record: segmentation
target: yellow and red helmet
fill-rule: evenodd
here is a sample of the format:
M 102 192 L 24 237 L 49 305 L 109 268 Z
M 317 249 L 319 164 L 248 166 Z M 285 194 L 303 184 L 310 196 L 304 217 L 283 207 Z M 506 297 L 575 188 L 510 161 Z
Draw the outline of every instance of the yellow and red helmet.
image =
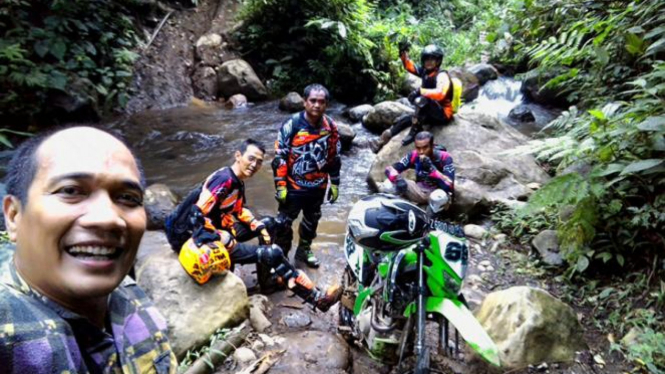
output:
M 191 237 L 182 247 L 179 256 L 179 261 L 185 270 L 197 283 L 202 284 L 206 283 L 213 274 L 219 274 L 225 272 L 230 268 L 231 264 L 229 253 L 221 241 L 217 241 L 207 244 L 205 244 L 200 247 L 196 245 Z

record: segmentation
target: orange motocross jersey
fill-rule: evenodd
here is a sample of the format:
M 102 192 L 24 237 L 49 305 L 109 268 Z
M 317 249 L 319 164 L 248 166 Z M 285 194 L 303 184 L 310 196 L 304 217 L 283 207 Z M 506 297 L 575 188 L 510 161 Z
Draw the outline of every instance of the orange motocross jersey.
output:
M 421 77 L 422 81 L 422 85 L 420 90 L 420 94 L 439 103 L 443 109 L 446 118 L 451 119 L 453 116 L 452 100 L 453 96 L 452 82 L 448 73 L 444 70 L 435 70 L 428 74 L 425 69 L 417 65 L 405 55 L 401 57 L 405 69 L 410 73 Z
M 317 127 L 311 125 L 305 118 L 304 111 L 293 116 L 282 124 L 275 146 L 276 150 L 276 155 L 272 165 L 276 186 L 286 186 L 291 191 L 307 191 L 326 189 L 329 177 L 332 184 L 339 185 L 340 181 L 340 170 L 341 166 L 340 157 L 341 146 L 337 126 L 331 118 L 324 115 Z

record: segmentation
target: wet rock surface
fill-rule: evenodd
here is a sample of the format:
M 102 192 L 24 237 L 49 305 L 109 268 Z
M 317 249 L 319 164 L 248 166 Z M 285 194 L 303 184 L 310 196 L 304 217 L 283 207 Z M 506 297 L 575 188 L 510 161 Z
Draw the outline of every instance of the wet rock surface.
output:
M 144 204 L 148 218 L 147 230 L 155 230 L 164 228 L 164 224 L 166 217 L 175 209 L 178 199 L 169 188 L 169 187 L 163 184 L 154 184 L 149 186 L 146 190 L 144 198 Z
M 258 101 L 267 99 L 268 92 L 266 88 L 260 80 L 250 65 L 246 61 L 239 59 L 235 59 L 223 63 L 217 70 L 219 89 L 219 96 L 230 97 L 236 94 L 242 94 L 252 101 Z
M 287 112 L 292 113 L 304 110 L 304 99 L 296 92 L 290 92 L 279 101 L 279 109 Z
M 249 314 L 249 307 L 246 288 L 241 279 L 232 273 L 214 276 L 205 285 L 199 285 L 184 271 L 175 254 L 170 248 L 163 232 L 153 231 L 147 233 L 142 240 L 135 268 L 137 283 L 153 301 L 167 321 L 169 330 L 169 337 L 174 353 L 181 358 L 187 350 L 195 348 L 207 342 L 210 336 L 219 328 L 234 326 L 246 319 Z

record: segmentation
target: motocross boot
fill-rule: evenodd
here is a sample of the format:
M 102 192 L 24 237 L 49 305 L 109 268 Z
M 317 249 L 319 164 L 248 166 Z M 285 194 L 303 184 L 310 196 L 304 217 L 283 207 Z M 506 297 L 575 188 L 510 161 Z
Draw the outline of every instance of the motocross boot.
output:
M 294 259 L 298 261 L 304 262 L 308 267 L 313 268 L 317 268 L 320 266 L 320 262 L 314 255 L 311 249 L 311 241 L 306 240 L 301 238 L 297 247 Z
M 369 142 L 370 147 L 373 153 L 378 153 L 382 148 L 384 146 L 389 142 L 392 137 L 392 133 L 389 128 L 383 132 L 379 138 L 374 139 Z
M 418 132 L 422 131 L 422 126 L 418 120 L 414 117 L 414 121 L 407 135 L 402 141 L 402 146 L 405 146 L 410 144 L 415 141 L 415 136 L 416 136 Z
M 314 284 L 305 273 L 299 270 L 296 270 L 295 275 L 288 279 L 287 287 L 293 292 L 307 303 L 311 305 L 315 308 L 323 312 L 329 311 L 330 307 L 337 303 L 341 298 L 343 289 L 338 285 L 331 286 L 324 292 L 315 287 Z

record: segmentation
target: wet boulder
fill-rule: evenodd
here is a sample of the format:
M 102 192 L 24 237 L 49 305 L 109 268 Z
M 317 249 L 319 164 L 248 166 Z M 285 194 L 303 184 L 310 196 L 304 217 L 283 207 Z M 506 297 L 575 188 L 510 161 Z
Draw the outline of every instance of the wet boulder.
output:
M 304 110 L 304 99 L 296 92 L 290 92 L 280 100 L 279 105 L 279 109 L 287 112 L 292 113 Z
M 544 87 L 549 80 L 557 76 L 554 72 L 541 72 L 537 70 L 533 70 L 525 74 L 525 78 L 522 83 L 521 90 L 522 94 L 531 102 L 543 105 L 565 108 L 569 105 L 566 92 L 565 87 Z
M 167 321 L 171 345 L 177 357 L 181 359 L 188 350 L 196 348 L 208 342 L 211 335 L 219 328 L 235 326 L 246 319 L 250 313 L 246 287 L 238 277 L 229 271 L 224 275 L 213 276 L 205 285 L 198 285 L 182 268 L 175 253 L 170 249 L 163 231 L 148 231 L 144 236 L 140 246 L 135 267 L 136 279 L 141 288 L 148 294 Z
M 486 212 L 495 204 L 502 203 L 509 205 L 520 205 L 534 191 L 526 186 L 532 182 L 543 183 L 549 180 L 549 176 L 543 171 L 531 155 L 502 155 L 504 151 L 526 143 L 529 139 L 511 127 L 492 117 L 476 113 L 458 113 L 451 124 L 441 127 L 435 127 L 431 129 L 435 137 L 435 143 L 444 145 L 452 156 L 456 169 L 455 198 L 451 207 L 451 214 L 465 213 L 471 216 Z M 414 146 L 401 147 L 401 141 L 409 130 L 405 130 L 390 141 L 378 154 L 371 168 L 367 178 L 370 188 L 375 189 L 385 178 L 384 170 L 389 165 L 397 161 Z
M 561 255 L 559 252 L 559 243 L 556 230 L 544 230 L 534 237 L 531 244 L 535 250 L 539 253 L 542 260 L 547 264 L 553 266 L 559 266 L 563 265 L 563 260 Z
M 246 107 L 248 102 L 247 98 L 244 95 L 240 94 L 235 94 L 230 97 L 224 104 L 227 109 L 234 109 Z
M 413 114 L 414 110 L 402 104 L 392 101 L 384 101 L 374 106 L 363 118 L 363 126 L 375 133 L 380 133 L 391 126 L 397 118 L 406 113 L 409 114 Z
M 509 113 L 509 118 L 515 121 L 524 123 L 529 122 L 535 122 L 535 117 L 532 111 L 529 106 L 524 104 L 520 104 L 513 108 Z
M 218 34 L 212 33 L 200 37 L 195 44 L 196 57 L 204 66 L 215 67 L 222 63 L 222 37 Z
M 199 66 L 194 72 L 192 76 L 192 87 L 195 96 L 203 100 L 215 100 L 218 92 L 218 80 L 216 70 L 209 66 Z
M 498 71 L 493 66 L 489 64 L 481 63 L 482 64 L 477 64 L 470 67 L 468 69 L 469 72 L 475 75 L 478 80 L 479 85 L 483 85 L 490 80 L 497 79 L 498 75 Z
M 280 374 L 303 373 L 344 373 L 350 366 L 350 350 L 348 344 L 336 334 L 319 331 L 304 331 L 300 332 L 290 332 L 280 336 L 279 343 L 280 348 L 287 350 L 279 361 L 269 370 L 271 374 L 282 373 Z
M 163 228 L 166 217 L 175 209 L 178 200 L 175 194 L 166 185 L 157 183 L 149 186 L 146 190 L 144 200 L 144 204 L 148 219 L 147 230 L 155 230 Z
M 364 104 L 351 108 L 348 112 L 348 116 L 354 124 L 355 123 L 361 121 L 364 116 L 370 112 L 373 108 L 373 106 L 369 104 Z
M 412 92 L 420 89 L 422 82 L 422 78 L 412 74 L 408 73 L 404 75 L 404 79 L 400 88 L 400 93 L 405 96 L 407 96 Z
M 268 91 L 264 85 L 260 80 L 250 65 L 245 61 L 241 59 L 235 59 L 223 63 L 218 69 L 218 75 L 219 93 L 221 96 L 228 97 L 240 93 L 244 95 L 251 101 L 258 101 L 266 99 L 268 95 Z
M 340 141 L 343 149 L 346 150 L 350 149 L 356 134 L 352 127 L 348 124 L 337 122 L 338 129 Z
M 485 298 L 476 314 L 476 317 L 494 341 L 498 348 L 503 369 L 515 369 L 547 362 L 569 362 L 575 359 L 575 352 L 587 348 L 584 342 L 583 330 L 573 309 L 543 290 L 522 286 L 491 293 Z

